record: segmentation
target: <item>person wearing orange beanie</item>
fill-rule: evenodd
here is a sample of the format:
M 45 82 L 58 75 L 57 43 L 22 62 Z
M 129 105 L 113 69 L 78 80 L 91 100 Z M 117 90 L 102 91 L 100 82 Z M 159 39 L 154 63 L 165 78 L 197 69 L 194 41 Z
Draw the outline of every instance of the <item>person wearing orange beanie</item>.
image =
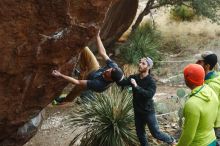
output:
M 205 73 L 204 69 L 200 66 L 196 64 L 191 64 L 187 66 L 184 69 L 184 77 L 186 81 L 192 85 L 197 86 L 199 86 L 203 84 L 204 83 Z
M 215 93 L 208 85 L 204 84 L 205 71 L 204 70 L 201 65 L 195 64 L 188 64 L 184 69 L 184 76 L 186 85 L 192 90 L 187 101 L 186 102 L 184 106 L 183 115 L 185 119 L 182 133 L 179 141 L 177 145 L 178 146 L 215 146 L 216 144 L 216 139 L 214 129 L 214 125 L 217 115 L 218 107 L 219 101 L 218 103 L 218 98 Z

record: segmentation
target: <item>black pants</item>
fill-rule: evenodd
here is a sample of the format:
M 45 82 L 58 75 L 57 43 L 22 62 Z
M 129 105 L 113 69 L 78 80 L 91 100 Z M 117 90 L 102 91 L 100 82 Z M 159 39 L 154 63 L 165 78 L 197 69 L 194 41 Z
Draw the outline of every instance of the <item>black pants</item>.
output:
M 165 142 L 169 144 L 173 142 L 174 138 L 173 138 L 167 134 L 164 133 L 159 130 L 159 128 L 157 120 L 155 114 L 155 112 L 150 112 L 147 114 L 139 114 L 135 113 L 135 120 L 136 132 L 140 142 L 141 146 L 149 146 L 145 130 L 146 123 L 153 137 L 157 139 Z

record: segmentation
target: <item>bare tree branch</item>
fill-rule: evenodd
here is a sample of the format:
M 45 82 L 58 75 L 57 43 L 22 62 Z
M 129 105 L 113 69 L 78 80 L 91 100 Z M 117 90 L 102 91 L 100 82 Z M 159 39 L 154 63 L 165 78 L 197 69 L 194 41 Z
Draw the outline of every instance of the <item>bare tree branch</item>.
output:
M 155 0 L 149 0 L 146 5 L 145 9 L 140 13 L 135 23 L 132 27 L 132 32 L 135 31 L 141 22 L 144 16 L 145 16 L 149 14 L 152 6 L 154 4 Z

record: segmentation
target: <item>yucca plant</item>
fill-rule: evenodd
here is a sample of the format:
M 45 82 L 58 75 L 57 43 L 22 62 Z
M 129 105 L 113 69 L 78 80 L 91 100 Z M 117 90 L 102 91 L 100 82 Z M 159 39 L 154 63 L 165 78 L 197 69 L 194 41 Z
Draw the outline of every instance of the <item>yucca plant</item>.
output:
M 127 62 L 131 64 L 136 64 L 141 57 L 147 56 L 151 57 L 154 61 L 156 61 L 160 60 L 160 55 L 158 52 L 158 51 L 160 47 L 160 43 L 161 37 L 158 31 L 148 22 L 147 22 L 139 26 L 137 30 L 131 34 L 126 42 L 120 46 L 120 48 L 122 56 L 126 61 Z
M 77 142 L 75 141 L 81 140 L 80 146 L 130 146 L 137 145 L 137 139 L 134 126 L 134 117 L 132 105 L 132 99 L 131 94 L 126 91 L 122 91 L 115 85 L 108 90 L 103 93 L 95 95 L 95 99 L 86 102 L 82 104 L 79 108 L 74 110 L 67 121 L 69 123 L 70 127 L 77 131 L 78 128 L 82 129 L 73 139 L 69 146 L 71 146 Z

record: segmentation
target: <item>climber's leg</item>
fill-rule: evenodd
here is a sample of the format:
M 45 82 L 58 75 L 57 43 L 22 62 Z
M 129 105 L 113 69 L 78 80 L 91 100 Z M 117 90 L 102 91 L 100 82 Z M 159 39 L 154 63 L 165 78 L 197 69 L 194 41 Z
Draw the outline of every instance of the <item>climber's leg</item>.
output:
M 80 59 L 79 64 L 81 75 L 80 74 L 81 79 L 87 79 L 88 75 L 92 72 L 97 70 L 101 67 L 100 66 L 96 58 L 92 52 L 88 47 L 86 47 L 82 50 Z
M 82 50 L 80 60 L 79 59 L 80 74 L 79 79 L 87 79 L 88 75 L 92 72 L 98 70 L 99 68 L 100 67 L 98 62 L 96 58 L 92 52 L 88 47 L 86 47 Z M 76 97 L 80 95 L 81 92 L 85 90 L 85 89 L 79 86 L 75 86 L 72 90 L 67 96 L 68 97 L 64 98 L 63 102 L 69 102 L 73 101 Z

